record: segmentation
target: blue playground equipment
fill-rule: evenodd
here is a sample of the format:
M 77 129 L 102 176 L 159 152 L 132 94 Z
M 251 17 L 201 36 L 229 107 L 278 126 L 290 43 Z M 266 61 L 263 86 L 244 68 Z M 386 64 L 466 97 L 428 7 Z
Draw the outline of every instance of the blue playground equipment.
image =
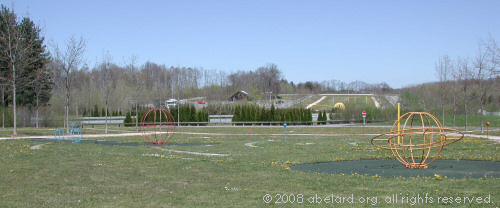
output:
M 73 142 L 80 142 L 82 138 L 82 132 L 80 128 L 80 124 L 78 123 L 74 123 L 72 126 L 72 128 L 70 134 L 72 135 L 71 140 Z
M 64 139 L 65 133 L 63 129 L 56 129 L 54 132 L 54 139 L 57 141 L 63 141 Z

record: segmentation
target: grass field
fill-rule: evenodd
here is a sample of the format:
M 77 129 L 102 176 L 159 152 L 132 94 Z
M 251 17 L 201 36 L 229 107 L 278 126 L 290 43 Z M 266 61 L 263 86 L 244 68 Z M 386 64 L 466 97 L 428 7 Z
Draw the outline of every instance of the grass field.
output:
M 322 101 L 320 102 L 316 105 L 312 107 L 313 112 L 326 110 L 324 111 L 329 111 L 334 108 L 335 104 L 340 102 L 353 107 L 360 106 L 358 107 L 363 107 L 369 105 L 374 105 L 374 103 L 371 98 L 373 96 L 363 95 L 326 95 L 326 98 Z M 375 97 L 385 100 L 385 98 L 376 96 Z M 315 101 L 319 99 L 318 97 L 317 99 L 313 101 Z
M 28 139 L 0 140 L 0 207 L 262 207 L 272 205 L 302 207 L 330 207 L 334 206 L 355 207 L 374 206 L 379 207 L 416 205 L 417 206 L 500 207 L 500 179 L 487 177 L 478 179 L 437 177 L 431 178 L 387 178 L 349 173 L 334 175 L 291 171 L 289 167 L 296 164 L 332 161 L 385 158 L 392 158 L 390 151 L 377 149 L 370 144 L 371 135 L 362 136 L 360 127 L 295 127 L 287 127 L 287 142 L 283 136 L 283 127 L 180 127 L 170 143 L 204 144 L 200 145 L 135 146 L 106 145 L 83 142 L 79 143 L 47 141 L 41 142 Z M 442 158 L 500 161 L 500 143 L 478 138 L 465 138 L 460 142 L 447 146 L 443 151 Z M 143 137 L 105 137 L 92 139 L 121 142 L 144 143 Z M 482 197 L 480 201 L 456 203 L 450 203 L 449 197 Z M 53 130 L 21 129 L 21 133 L 27 135 L 49 135 Z M 389 129 L 385 127 L 365 128 L 367 134 L 383 133 Z M 426 195 L 433 198 L 433 202 L 414 201 L 415 197 Z M 134 129 L 115 128 L 112 133 L 134 132 Z M 346 200 L 340 202 L 324 201 L 327 197 Z M 84 133 L 102 133 L 100 130 L 83 129 Z M 400 201 L 387 201 L 397 194 Z M 41 149 L 29 149 L 42 144 Z M 224 155 L 211 156 L 207 153 Z M 324 200 L 318 204 L 319 197 Z M 350 197 L 355 197 L 351 204 Z

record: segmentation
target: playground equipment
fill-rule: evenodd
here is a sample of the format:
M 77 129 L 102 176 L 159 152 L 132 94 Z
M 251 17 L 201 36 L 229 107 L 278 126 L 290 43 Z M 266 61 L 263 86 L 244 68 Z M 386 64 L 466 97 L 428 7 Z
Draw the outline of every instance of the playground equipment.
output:
M 54 139 L 57 141 L 63 141 L 64 139 L 65 133 L 63 129 L 56 129 L 54 132 Z
M 394 124 L 390 132 L 383 133 L 375 137 L 371 140 L 372 145 L 385 149 L 390 149 L 395 158 L 406 166 L 406 168 L 426 168 L 438 158 L 444 146 L 458 141 L 463 138 L 463 133 L 455 129 L 443 128 L 437 118 L 430 114 L 425 112 L 409 112 L 398 118 L 398 119 Z M 404 125 L 400 129 L 400 124 Z
M 80 142 L 82 138 L 82 132 L 80 128 L 81 125 L 78 123 L 74 123 L 72 126 L 70 133 L 72 142 Z M 63 141 L 65 136 L 65 133 L 63 129 L 56 129 L 54 132 L 54 139 L 57 141 Z
M 342 102 L 339 102 L 335 104 L 334 107 L 334 108 L 338 108 L 344 110 L 345 110 L 346 107 L 345 106 Z
M 155 108 L 147 111 L 144 115 L 141 120 L 140 126 L 142 134 L 147 141 L 152 143 L 155 145 L 162 145 L 169 141 L 169 140 L 173 135 L 175 128 L 175 121 L 173 117 L 169 112 L 170 111 L 160 108 Z
M 72 135 L 71 140 L 73 142 L 80 142 L 82 138 L 82 132 L 80 128 L 81 125 L 78 123 L 74 123 L 72 126 L 70 133 Z

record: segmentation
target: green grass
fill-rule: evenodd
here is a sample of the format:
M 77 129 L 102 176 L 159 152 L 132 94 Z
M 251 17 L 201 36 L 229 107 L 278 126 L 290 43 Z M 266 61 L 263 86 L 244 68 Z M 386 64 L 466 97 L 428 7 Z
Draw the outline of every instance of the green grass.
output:
M 490 123 L 490 127 L 494 128 L 496 127 L 500 127 L 500 116 L 491 115 L 488 115 L 484 116 L 484 121 L 485 123 L 489 121 Z M 479 115 L 468 115 L 467 120 L 468 127 L 469 126 L 474 126 L 476 127 L 481 125 L 481 116 Z M 465 115 L 457 115 L 455 119 L 455 125 L 458 126 L 465 126 Z M 453 115 L 448 113 L 445 117 L 445 125 L 448 126 L 453 126 Z M 439 119 L 442 120 L 442 116 L 435 116 Z M 486 126 L 484 123 L 484 127 L 486 128 Z
M 312 108 L 313 112 L 316 112 L 325 110 L 328 112 L 332 109 L 333 109 L 335 104 L 339 102 L 343 103 L 347 106 L 354 107 L 363 107 L 371 105 L 375 105 L 374 104 L 371 98 L 373 96 L 362 95 L 358 95 L 352 94 L 354 95 L 327 95 L 325 99 L 314 106 Z M 381 96 L 374 96 L 379 99 L 379 102 L 386 102 L 385 98 Z M 319 99 L 321 97 L 318 97 L 318 98 L 311 102 L 309 102 L 309 104 Z
M 378 197 L 378 207 L 397 206 L 408 206 L 409 202 L 390 205 L 383 200 L 395 194 L 413 196 L 429 194 L 434 197 L 486 197 L 490 194 L 493 204 L 447 204 L 434 202 L 431 206 L 485 206 L 498 207 L 500 203 L 500 178 L 465 179 L 385 178 L 348 174 L 333 175 L 290 171 L 289 166 L 294 164 L 331 161 L 383 158 L 392 158 L 390 151 L 378 150 L 369 144 L 372 136 L 361 136 L 361 128 L 287 127 L 287 142 L 283 140 L 283 127 L 252 127 L 252 136 L 249 127 L 180 127 L 170 143 L 213 143 L 213 145 L 183 146 L 162 146 L 158 149 L 148 146 L 114 146 L 90 143 L 51 142 L 43 143 L 25 139 L 0 141 L 0 207 L 265 207 L 263 197 L 268 194 L 273 197 L 272 206 L 281 195 L 303 197 L 302 203 L 280 205 L 302 207 L 331 207 L 332 204 L 310 204 L 307 199 L 316 195 L 323 197 L 331 195 L 343 197 Z M 499 151 L 500 144 L 479 138 L 465 138 L 460 142 L 447 146 L 442 153 L 444 159 L 467 159 L 500 161 Z M 144 142 L 143 137 L 102 137 L 95 140 L 131 142 Z M 169 152 L 161 149 L 206 153 L 230 154 L 226 157 L 197 155 L 179 152 Z M 50 134 L 51 130 L 41 130 L 23 129 L 20 133 L 36 135 Z M 382 127 L 371 127 L 364 130 L 374 134 L 383 133 L 389 129 Z M 334 204 L 334 206 L 365 207 L 366 203 L 349 204 Z M 133 128 L 122 128 L 121 132 L 131 132 Z M 45 144 L 39 149 L 28 148 L 40 144 Z M 258 147 L 247 147 L 246 143 L 251 143 Z M 419 203 L 417 207 L 430 205 Z M 118 133 L 120 128 L 111 128 Z

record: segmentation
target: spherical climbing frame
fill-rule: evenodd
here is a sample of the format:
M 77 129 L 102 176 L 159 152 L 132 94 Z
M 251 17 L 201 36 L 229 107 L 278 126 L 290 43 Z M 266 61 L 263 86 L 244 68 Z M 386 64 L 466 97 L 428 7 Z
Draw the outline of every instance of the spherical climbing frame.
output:
M 82 139 L 82 135 L 83 133 L 80 128 L 80 124 L 78 123 L 74 123 L 72 126 L 70 133 L 72 135 L 71 140 L 73 142 L 80 142 Z
M 444 146 L 459 141 L 464 137 L 463 133 L 455 129 L 444 128 L 436 117 L 431 114 L 424 112 L 409 112 L 400 117 L 394 124 L 391 131 L 374 137 L 371 141 L 372 145 L 376 146 L 379 148 L 391 150 L 396 159 L 408 168 L 426 168 L 439 157 Z M 404 122 L 402 130 L 398 126 Z
M 65 133 L 63 129 L 56 129 L 54 132 L 54 139 L 57 141 L 63 141 L 65 136 Z
M 160 108 L 149 109 L 143 116 L 140 125 L 142 134 L 147 141 L 152 143 L 155 145 L 162 145 L 169 141 L 173 135 L 175 128 L 175 121 L 173 117 L 168 110 Z

